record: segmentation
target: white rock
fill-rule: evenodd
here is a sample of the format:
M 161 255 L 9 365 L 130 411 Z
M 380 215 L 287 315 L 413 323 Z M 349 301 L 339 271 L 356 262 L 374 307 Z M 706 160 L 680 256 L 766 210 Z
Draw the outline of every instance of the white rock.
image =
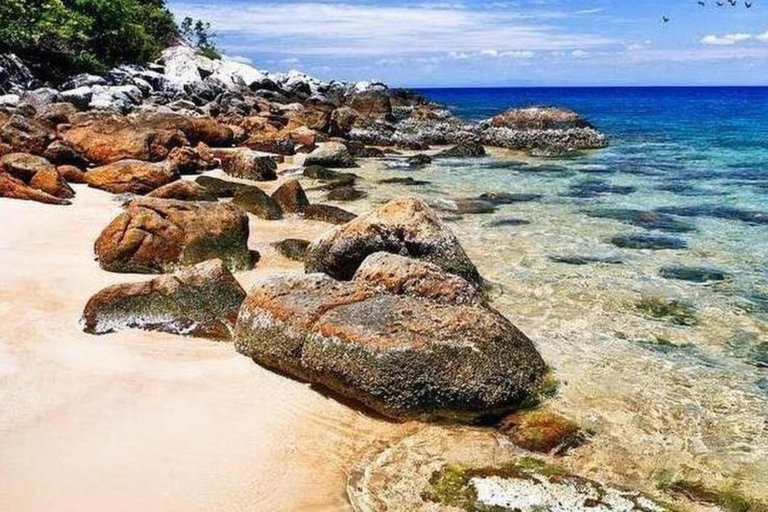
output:
M 7 94 L 5 95 L 0 95 L 0 106 L 7 106 L 14 107 L 18 105 L 21 101 L 21 97 L 16 94 Z

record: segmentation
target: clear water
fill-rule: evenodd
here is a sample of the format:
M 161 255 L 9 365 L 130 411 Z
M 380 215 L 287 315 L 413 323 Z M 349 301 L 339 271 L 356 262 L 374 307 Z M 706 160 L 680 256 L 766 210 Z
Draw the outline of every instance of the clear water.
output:
M 473 261 L 500 291 L 494 303 L 535 341 L 563 384 L 555 406 L 596 431 L 593 442 L 567 461 L 574 469 L 627 482 L 650 482 L 670 473 L 716 484 L 737 483 L 755 495 L 768 495 L 768 176 L 768 88 L 569 88 L 543 89 L 435 89 L 420 91 L 466 119 L 483 119 L 510 107 L 544 103 L 575 108 L 611 137 L 611 147 L 571 160 L 537 160 L 502 152 L 477 160 L 441 161 L 415 172 L 396 161 L 360 172 L 371 181 L 387 176 L 407 176 L 432 182 L 427 187 L 371 186 L 369 200 L 374 203 L 407 193 L 421 196 L 433 204 L 451 209 L 453 199 L 489 192 L 529 193 L 542 195 L 538 200 L 502 206 L 493 214 L 453 216 L 445 213 Z M 684 249 L 633 249 L 615 246 L 611 239 L 623 235 L 664 236 L 686 243 Z M 726 275 L 723 280 L 701 283 L 665 278 L 661 269 L 672 266 L 715 268 Z M 680 317 L 657 317 L 637 305 L 643 301 L 673 301 L 686 307 Z M 631 224 L 614 210 L 633 210 L 642 221 Z M 582 266 L 562 262 L 563 258 L 592 259 Z M 500 226 L 498 220 L 516 220 Z

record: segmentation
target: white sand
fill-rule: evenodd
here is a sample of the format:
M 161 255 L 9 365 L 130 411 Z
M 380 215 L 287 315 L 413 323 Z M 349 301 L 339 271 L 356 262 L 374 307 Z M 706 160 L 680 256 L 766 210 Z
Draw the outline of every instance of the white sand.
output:
M 148 278 L 103 272 L 93 258 L 92 245 L 99 233 L 121 209 L 109 194 L 79 186 L 73 206 L 59 207 L 5 199 L 0 200 L 0 460 L 0 511 L 28 512 L 107 511 L 147 512 L 349 510 L 344 494 L 345 474 L 357 454 L 374 440 L 393 435 L 405 428 L 370 418 L 312 390 L 308 386 L 270 372 L 239 355 L 230 344 L 131 330 L 99 337 L 83 334 L 77 324 L 84 304 L 93 293 L 110 284 Z M 290 236 L 307 238 L 329 226 L 288 220 L 276 223 L 252 222 L 252 246 L 265 255 L 258 270 L 237 276 L 246 285 L 269 267 L 296 268 L 266 244 Z

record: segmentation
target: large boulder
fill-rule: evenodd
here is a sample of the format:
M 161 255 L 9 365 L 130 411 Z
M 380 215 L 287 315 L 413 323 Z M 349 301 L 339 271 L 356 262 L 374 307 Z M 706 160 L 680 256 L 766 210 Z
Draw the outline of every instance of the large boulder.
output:
M 303 213 L 310 204 L 308 199 L 304 191 L 297 179 L 291 179 L 282 184 L 271 196 L 285 213 Z
M 277 220 L 282 219 L 283 213 L 277 202 L 263 191 L 257 187 L 242 187 L 236 191 L 232 203 L 236 205 L 245 211 L 265 220 Z
M 535 392 L 545 371 L 545 365 L 531 341 L 499 313 L 485 304 L 470 284 L 431 265 L 413 262 L 417 274 L 410 278 L 404 272 L 395 280 L 386 275 L 402 261 L 380 261 L 369 266 L 359 281 L 339 282 L 321 274 L 270 279 L 260 286 L 243 302 L 235 332 L 235 349 L 259 363 L 327 388 L 387 416 L 401 418 L 414 417 L 464 419 L 501 412 L 518 405 Z M 450 283 L 445 291 L 440 289 L 443 279 Z
M 323 204 L 311 204 L 306 206 L 303 213 L 305 219 L 310 220 L 324 222 L 339 225 L 345 224 L 357 218 L 355 214 L 335 206 Z
M 159 113 L 139 117 L 139 123 L 145 126 L 162 130 L 180 130 L 193 146 L 201 142 L 212 147 L 224 147 L 231 146 L 235 141 L 235 135 L 232 128 L 221 123 L 210 117 L 194 117 L 180 114 Z
M 246 296 L 245 292 L 221 260 L 215 259 L 184 268 L 172 275 L 164 275 L 147 282 L 119 284 L 100 291 L 89 300 L 83 312 L 82 323 L 85 333 L 102 334 L 130 328 L 159 331 L 224 340 L 230 339 L 240 307 Z
M 254 152 L 246 150 L 239 150 L 221 154 L 222 168 L 225 173 L 233 177 L 258 181 L 272 181 L 277 179 L 276 169 L 278 167 L 272 158 L 260 155 Z
M 28 184 L 38 172 L 50 170 L 55 171 L 55 167 L 45 158 L 27 153 L 11 153 L 0 157 L 0 172 L 4 172 Z
M 173 199 L 187 201 L 208 201 L 215 202 L 218 198 L 211 190 L 195 182 L 184 180 L 180 180 L 164 185 L 154 190 L 146 195 L 149 197 L 164 199 Z
M 352 278 L 364 260 L 370 255 L 377 252 L 388 252 L 423 260 L 435 264 L 450 273 L 460 276 L 474 285 L 480 285 L 482 280 L 474 264 L 470 261 L 455 235 L 422 200 L 411 198 L 401 198 L 393 200 L 374 211 L 323 235 L 312 243 L 308 251 L 306 262 L 306 273 L 323 272 L 337 279 L 348 280 Z
M 26 184 L 22 181 L 4 172 L 0 172 L 0 197 L 14 199 L 34 201 L 47 204 L 60 205 L 68 205 L 72 203 L 68 200 L 54 196 Z
M 381 90 L 373 89 L 354 94 L 346 100 L 346 105 L 356 111 L 362 119 L 371 119 L 390 120 L 392 115 L 392 107 L 391 100 L 386 90 Z
M 47 147 L 55 139 L 55 132 L 51 126 L 44 122 L 27 118 L 19 115 L 12 115 L 4 124 L 0 130 L 0 139 L 9 145 L 14 151 L 42 155 Z
M 74 126 L 62 133 L 62 139 L 90 161 L 95 164 L 106 164 L 125 159 L 132 159 L 148 161 L 157 161 L 164 160 L 173 148 L 188 145 L 188 141 L 182 132 L 176 129 L 156 128 L 144 126 L 132 119 L 118 116 L 111 116 L 107 118 Z
M 75 197 L 75 192 L 55 167 L 37 172 L 30 181 L 29 185 L 53 196 L 64 199 L 69 199 Z
M 51 162 L 57 165 L 72 165 L 81 168 L 86 168 L 90 163 L 84 158 L 80 152 L 70 145 L 60 140 L 56 140 L 49 145 L 43 154 L 43 156 Z
M 488 121 L 492 127 L 502 127 L 520 130 L 545 130 L 579 128 L 587 128 L 591 125 L 578 114 L 570 109 L 555 107 L 525 107 L 527 108 L 511 109 L 494 117 Z
M 339 142 L 327 142 L 322 144 L 316 149 L 306 156 L 304 163 L 305 167 L 314 165 L 326 167 L 345 168 L 356 167 L 357 165 L 354 159 L 345 145 Z
M 436 155 L 437 157 L 450 158 L 473 158 L 486 156 L 486 151 L 482 144 L 475 141 L 464 141 L 457 145 L 441 152 Z
M 89 186 L 116 194 L 129 193 L 141 195 L 146 194 L 162 186 L 179 179 L 179 174 L 169 166 L 162 163 L 153 163 L 140 160 L 123 160 L 92 169 L 85 174 L 85 179 Z
M 221 259 L 228 268 L 233 271 L 252 269 L 253 257 L 247 246 L 249 232 L 248 217 L 235 205 L 205 202 L 193 202 L 148 198 L 141 198 L 130 201 L 125 211 L 112 221 L 101 234 L 95 243 L 95 253 L 102 268 L 109 271 L 132 273 L 160 273 L 171 272 L 181 267 L 216 258 Z

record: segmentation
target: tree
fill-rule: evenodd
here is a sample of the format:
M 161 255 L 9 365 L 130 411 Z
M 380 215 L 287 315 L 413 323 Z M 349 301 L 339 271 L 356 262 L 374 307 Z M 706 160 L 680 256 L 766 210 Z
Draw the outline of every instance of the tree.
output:
M 190 17 L 185 17 L 180 26 L 181 34 L 195 44 L 204 56 L 213 59 L 219 59 L 221 56 L 216 45 L 215 40 L 218 36 L 213 32 L 211 32 L 211 24 L 200 20 L 194 20 Z

